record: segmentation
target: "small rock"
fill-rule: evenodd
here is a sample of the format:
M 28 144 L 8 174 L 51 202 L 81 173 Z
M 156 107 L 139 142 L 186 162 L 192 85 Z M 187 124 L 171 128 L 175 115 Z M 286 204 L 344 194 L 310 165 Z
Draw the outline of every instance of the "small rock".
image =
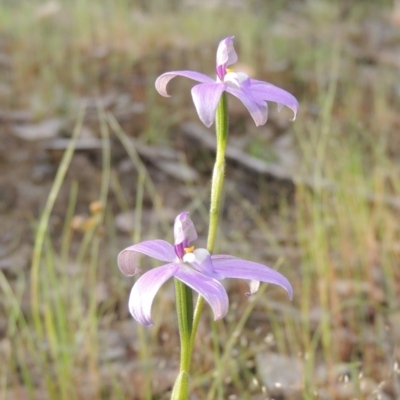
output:
M 256 362 L 257 372 L 261 379 L 263 385 L 267 387 L 270 396 L 290 396 L 302 393 L 303 387 L 303 374 L 304 376 L 303 366 L 299 360 L 295 358 L 275 353 L 264 352 L 256 354 Z
M 127 347 L 119 332 L 112 330 L 103 330 L 99 332 L 99 346 L 100 348 L 99 353 L 99 357 L 100 361 L 108 362 L 117 360 L 122 359 L 126 356 L 127 351 Z
M 196 170 L 187 165 L 183 164 L 179 162 L 162 160 L 155 162 L 155 165 L 162 171 L 168 175 L 176 179 L 184 182 L 189 181 L 194 181 L 198 178 L 198 174 Z
M 8 325 L 8 321 L 7 318 L 3 317 L 0 317 L 0 335 L 1 337 L 5 337 L 7 332 Z
M 37 7 L 36 11 L 35 12 L 35 17 L 39 20 L 43 20 L 48 19 L 58 14 L 61 10 L 61 6 L 59 2 L 52 0 L 47 2 L 46 2 Z
M 32 398 L 32 397 L 40 399 L 45 400 L 49 399 L 49 397 L 47 393 L 44 389 L 35 389 L 32 394 L 26 387 L 22 386 L 14 386 L 11 388 L 6 388 L 5 392 L 3 392 L 3 393 L 5 397 L 3 398 L 9 399 L 28 400 Z
M 333 347 L 338 354 L 341 361 L 350 361 L 352 353 L 357 342 L 358 338 L 350 329 L 343 327 L 335 328 L 332 332 L 332 339 L 335 344 Z
M 15 277 L 22 271 L 27 268 L 30 262 L 32 251 L 32 246 L 26 243 L 18 247 L 17 250 L 12 253 L 5 258 L 0 259 L 0 270 L 3 270 L 7 276 L 11 277 Z
M 106 109 L 110 108 L 115 103 L 117 95 L 113 92 L 110 92 L 100 97 L 82 97 L 78 100 L 78 104 L 80 107 L 85 106 L 89 111 L 92 110 L 96 111 L 99 104 L 103 107 L 102 108 Z
M 146 399 L 146 379 L 151 383 L 151 392 L 154 398 L 164 394 L 171 389 L 178 373 L 178 368 L 170 364 L 168 360 L 158 359 L 151 359 L 144 361 L 136 361 L 120 364 L 114 363 L 112 373 L 117 381 L 122 383 L 122 386 L 127 393 L 128 397 L 133 399 L 142 400 Z M 110 377 L 110 366 L 107 365 L 102 372 L 104 373 L 103 382 L 109 382 L 112 384 Z M 148 377 L 151 370 L 151 378 Z
M 134 210 L 125 212 L 116 215 L 115 219 L 115 223 L 117 230 L 121 233 L 127 234 L 131 234 L 134 230 L 135 218 L 135 212 Z M 142 211 L 141 221 L 149 221 L 153 218 L 156 218 L 158 222 L 164 220 L 173 222 L 177 212 L 169 208 L 163 208 L 162 210 L 156 211 L 157 210 L 149 211 Z
M 2 83 L 0 83 L 0 97 L 1 95 L 4 99 L 7 96 L 11 96 L 13 92 L 12 88 L 8 84 Z M 1 60 L 0 63 L 1 65 Z
M 314 330 L 318 329 L 320 325 L 325 313 L 326 313 L 323 308 L 319 306 L 314 306 L 316 307 L 312 307 L 309 311 L 309 315 L 310 326 L 312 330 Z
M 286 133 L 286 134 L 281 135 L 271 144 L 279 160 L 279 164 L 283 167 L 289 170 L 294 171 L 299 167 L 300 161 L 299 155 L 295 148 L 293 134 Z
M 130 111 L 133 113 L 140 114 L 145 112 L 146 110 L 146 105 L 143 103 L 139 102 L 135 102 L 131 104 Z
M 14 135 L 22 139 L 32 141 L 53 138 L 57 136 L 63 124 L 63 120 L 57 118 L 53 118 L 41 122 L 37 124 L 15 125 L 12 128 Z
M 393 338 L 399 338 L 400 336 L 400 312 L 394 312 L 388 316 L 389 324 L 389 332 Z
M 47 179 L 51 177 L 52 177 L 55 172 L 54 167 L 51 163 L 43 162 L 41 163 L 33 166 L 31 170 L 31 178 L 34 183 L 38 184 L 43 183 Z
M 107 301 L 110 297 L 108 287 L 105 282 L 99 282 L 96 286 L 96 299 L 98 304 L 101 304 Z
M 32 121 L 34 117 L 32 111 L 26 110 L 13 110 L 15 111 L 7 110 L 1 110 L 0 108 L 0 120 L 9 121 L 11 121 L 15 123 L 19 122 L 20 123 L 26 123 Z
M 18 194 L 15 185 L 9 182 L 2 182 L 4 183 L 0 183 L 0 213 L 6 212 L 9 211 L 16 206 L 17 194 Z
M 362 294 L 366 294 L 370 293 L 371 289 L 371 285 L 367 282 L 363 282 L 355 280 L 337 279 L 334 283 L 335 291 L 336 289 L 337 294 L 345 298 L 351 297 L 358 293 Z
M 124 212 L 117 215 L 116 215 L 115 219 L 115 223 L 116 227 L 119 232 L 127 234 L 131 234 L 133 230 L 135 221 L 135 211 L 127 211 L 129 212 Z
M 361 379 L 360 377 L 359 384 L 360 392 L 366 395 L 367 395 L 374 392 L 378 387 L 378 383 L 371 379 L 366 377 L 362 377 Z
M 374 392 L 370 394 L 367 398 L 367 400 L 393 400 L 393 397 L 390 396 L 384 392 L 379 390 L 375 390 Z
M 13 64 L 12 61 L 11 57 L 4 53 L 0 53 L 0 67 L 5 68 L 11 68 Z

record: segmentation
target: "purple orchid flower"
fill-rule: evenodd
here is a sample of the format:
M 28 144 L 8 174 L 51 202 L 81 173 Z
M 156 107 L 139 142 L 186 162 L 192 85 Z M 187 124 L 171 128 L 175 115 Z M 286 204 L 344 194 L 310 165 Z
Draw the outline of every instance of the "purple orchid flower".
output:
M 235 96 L 243 103 L 250 113 L 256 125 L 259 126 L 266 123 L 268 115 L 268 106 L 266 101 L 272 101 L 278 103 L 279 112 L 285 105 L 291 109 L 294 113 L 293 121 L 296 117 L 298 109 L 298 102 L 295 97 L 286 91 L 269 83 L 249 78 L 244 72 L 234 72 L 227 67 L 237 62 L 238 57 L 233 46 L 233 37 L 228 37 L 220 42 L 218 48 L 216 56 L 216 72 L 217 78 L 215 80 L 201 73 L 193 71 L 175 71 L 164 73 L 156 80 L 155 87 L 160 94 L 166 97 L 170 97 L 167 92 L 166 88 L 169 81 L 177 76 L 183 76 L 194 80 L 201 83 L 192 88 L 191 92 L 194 104 L 200 119 L 208 128 L 213 124 L 218 103 L 223 92 L 225 91 Z
M 292 296 L 292 286 L 284 276 L 270 268 L 258 263 L 244 260 L 228 255 L 211 255 L 207 250 L 202 248 L 195 249 L 190 243 L 197 239 L 197 233 L 187 211 L 176 216 L 174 227 L 174 233 L 175 241 L 174 246 L 163 240 L 148 240 L 129 247 L 120 252 L 118 256 L 118 266 L 124 275 L 131 276 L 139 273 L 140 269 L 137 265 L 137 258 L 140 253 L 168 263 L 148 271 L 139 278 L 132 288 L 129 299 L 129 310 L 135 320 L 146 326 L 150 326 L 154 324 L 151 317 L 151 308 L 154 297 L 162 285 L 171 277 L 175 277 L 200 294 L 210 305 L 213 311 L 215 320 L 222 318 L 227 314 L 229 302 L 226 291 L 219 281 L 225 278 L 238 278 L 250 281 L 250 292 L 255 293 L 258 289 L 259 281 L 271 283 L 278 285 L 285 289 L 291 300 Z

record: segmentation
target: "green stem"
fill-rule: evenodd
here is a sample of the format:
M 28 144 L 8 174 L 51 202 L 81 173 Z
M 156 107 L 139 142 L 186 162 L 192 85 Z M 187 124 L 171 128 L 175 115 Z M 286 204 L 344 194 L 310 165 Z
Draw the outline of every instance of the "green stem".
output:
M 180 372 L 174 385 L 171 400 L 188 400 L 188 385 L 190 364 L 194 344 L 194 340 L 200 319 L 201 314 L 204 304 L 204 299 L 199 295 L 195 310 L 193 315 L 192 290 L 175 278 L 178 321 L 181 344 L 181 349 Z M 226 93 L 223 93 L 216 112 L 216 132 L 217 142 L 216 159 L 213 171 L 211 187 L 210 216 L 209 228 L 207 244 L 207 248 L 211 254 L 213 252 L 218 223 L 219 210 L 222 196 L 225 168 L 225 154 L 227 142 L 228 130 L 228 124 L 227 101 Z
M 213 171 L 211 187 L 210 214 L 210 218 L 207 245 L 208 252 L 212 253 L 214 249 L 216 235 L 218 223 L 218 218 L 222 195 L 225 172 L 225 156 L 228 134 L 228 123 L 227 100 L 226 92 L 222 94 L 216 113 L 216 136 L 217 140 L 216 159 Z M 195 337 L 200 319 L 201 314 L 204 304 L 204 298 L 199 295 L 196 305 L 194 313 L 192 334 L 190 344 L 190 353 L 192 353 Z
M 193 317 L 193 307 L 192 290 L 183 283 L 177 279 L 175 279 L 175 284 L 176 298 L 178 322 L 180 337 L 181 349 L 180 372 L 174 386 L 173 391 L 171 396 L 171 400 L 186 400 L 188 397 L 188 383 L 191 355 L 191 345 L 190 347 L 191 340 Z
M 212 178 L 211 189 L 210 214 L 209 228 L 207 244 L 207 248 L 211 254 L 214 248 L 216 234 L 217 230 L 219 211 L 222 195 L 223 186 L 225 174 L 225 155 L 228 133 L 228 125 L 227 100 L 225 92 L 222 96 L 217 109 L 216 116 L 216 136 L 217 140 L 216 159 L 214 166 Z

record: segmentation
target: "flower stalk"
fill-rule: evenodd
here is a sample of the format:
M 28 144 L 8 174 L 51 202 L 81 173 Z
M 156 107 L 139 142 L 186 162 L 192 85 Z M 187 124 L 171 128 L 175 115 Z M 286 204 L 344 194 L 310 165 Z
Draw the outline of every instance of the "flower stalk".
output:
M 209 220 L 209 227 L 207 243 L 207 249 L 211 254 L 214 249 L 216 235 L 218 224 L 218 220 L 219 212 L 222 196 L 225 173 L 225 155 L 227 143 L 229 122 L 227 99 L 226 93 L 223 93 L 217 108 L 216 115 L 216 136 L 217 140 L 216 159 L 212 175 Z M 190 351 L 192 354 L 195 337 L 200 319 L 201 314 L 204 306 L 204 297 L 198 296 L 193 318 L 193 326 L 190 345 Z
M 188 397 L 188 385 L 190 365 L 192 354 L 191 341 L 193 318 L 193 307 L 192 290 L 182 282 L 175 278 L 176 303 L 181 346 L 180 371 L 178 376 L 175 382 L 173 391 L 171 396 L 171 400 L 186 400 Z
M 222 195 L 225 172 L 225 156 L 228 134 L 228 124 L 227 101 L 226 93 L 223 93 L 216 111 L 216 137 L 217 141 L 216 158 L 212 176 L 210 210 L 208 238 L 207 243 L 207 248 L 210 253 L 212 253 L 214 249 L 216 235 L 218 223 L 218 218 Z
M 181 342 L 181 357 L 180 372 L 174 387 L 171 400 L 183 400 L 188 398 L 187 388 L 189 372 L 195 337 L 204 305 L 204 298 L 199 296 L 197 302 L 194 315 L 193 314 L 193 302 L 192 304 L 191 290 L 177 280 L 176 285 L 177 309 Z M 211 186 L 211 195 L 209 217 L 209 227 L 207 243 L 207 249 L 211 254 L 214 248 L 217 229 L 219 212 L 222 196 L 225 171 L 225 153 L 227 144 L 228 132 L 227 96 L 223 92 L 216 111 L 216 134 L 217 142 L 216 159 L 213 170 Z M 182 286 L 185 286 L 190 293 L 185 295 L 184 300 L 182 294 L 183 291 Z M 190 331 L 189 341 L 187 341 L 187 333 Z

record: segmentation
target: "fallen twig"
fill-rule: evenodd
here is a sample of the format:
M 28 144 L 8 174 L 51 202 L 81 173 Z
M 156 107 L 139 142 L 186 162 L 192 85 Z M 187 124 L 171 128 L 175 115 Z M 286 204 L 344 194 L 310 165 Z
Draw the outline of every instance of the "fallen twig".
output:
M 297 185 L 303 185 L 313 190 L 321 189 L 335 192 L 340 190 L 351 191 L 352 194 L 360 196 L 373 203 L 382 203 L 396 209 L 400 209 L 400 198 L 396 196 L 379 195 L 354 188 L 343 188 L 332 182 L 325 179 L 317 180 L 312 178 L 295 175 L 277 164 L 271 163 L 265 161 L 249 155 L 243 151 L 228 144 L 226 152 L 227 159 L 232 160 L 247 169 L 254 172 Z M 196 123 L 192 122 L 186 122 L 181 125 L 183 133 L 191 138 L 196 140 L 210 150 L 215 151 L 216 147 L 216 143 L 215 136 L 208 130 Z

